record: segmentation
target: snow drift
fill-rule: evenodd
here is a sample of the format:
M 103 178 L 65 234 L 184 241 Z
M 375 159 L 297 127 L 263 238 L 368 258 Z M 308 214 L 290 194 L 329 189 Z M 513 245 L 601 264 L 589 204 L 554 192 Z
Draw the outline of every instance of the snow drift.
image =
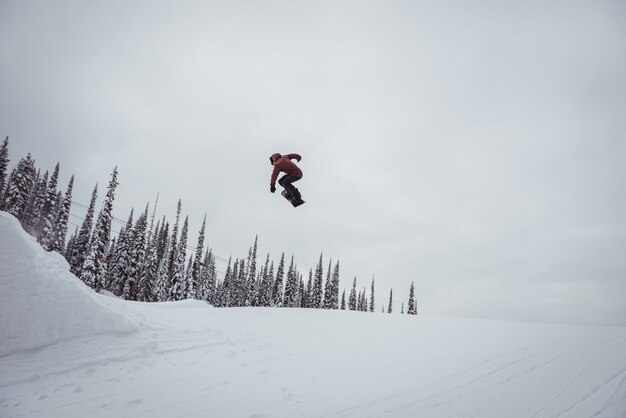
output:
M 106 333 L 129 333 L 136 328 L 121 315 L 113 311 L 102 301 L 104 297 L 95 293 L 72 274 L 65 259 L 57 253 L 47 252 L 29 235 L 24 231 L 16 218 L 4 212 L 0 213 L 0 356 L 49 345 L 63 340 L 81 336 Z

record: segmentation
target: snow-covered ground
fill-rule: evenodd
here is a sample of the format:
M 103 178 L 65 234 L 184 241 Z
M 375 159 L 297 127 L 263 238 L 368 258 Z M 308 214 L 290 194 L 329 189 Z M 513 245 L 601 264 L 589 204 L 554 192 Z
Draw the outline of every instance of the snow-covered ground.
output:
M 70 274 L 62 257 L 44 252 L 11 216 L 0 212 L 0 418 L 9 417 L 489 417 L 626 417 L 626 328 L 568 326 L 318 310 L 250 308 L 242 309 L 215 309 L 197 301 L 151 304 L 133 303 L 95 294 Z

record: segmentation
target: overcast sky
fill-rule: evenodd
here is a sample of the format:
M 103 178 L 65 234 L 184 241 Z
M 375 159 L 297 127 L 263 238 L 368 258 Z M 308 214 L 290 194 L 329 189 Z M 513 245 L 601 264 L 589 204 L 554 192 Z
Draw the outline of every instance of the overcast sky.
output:
M 11 164 L 30 151 L 42 169 L 51 169 L 60 161 L 62 187 L 76 174 L 74 200 L 87 205 L 95 182 L 99 182 L 102 196 L 113 166 L 120 168 L 114 215 L 125 220 L 132 206 L 140 210 L 160 192 L 159 213 L 172 219 L 178 197 L 191 221 L 190 244 L 194 245 L 203 215 L 207 215 L 207 242 L 219 257 L 244 257 L 258 233 L 260 261 L 269 253 L 276 262 L 285 250 L 307 274 L 323 252 L 326 267 L 329 257 L 340 260 L 342 287 L 350 287 L 354 276 L 362 289 L 375 277 L 379 311 L 393 286 L 397 312 L 414 280 L 421 314 L 554 322 L 626 325 L 626 6 L 623 1 L 196 1 L 60 1 L 0 0 L 0 136 L 9 135 Z M 300 152 L 304 177 L 297 185 L 308 203 L 294 210 L 279 194 L 269 193 L 270 154 Z M 74 206 L 73 214 L 83 216 L 84 210 Z

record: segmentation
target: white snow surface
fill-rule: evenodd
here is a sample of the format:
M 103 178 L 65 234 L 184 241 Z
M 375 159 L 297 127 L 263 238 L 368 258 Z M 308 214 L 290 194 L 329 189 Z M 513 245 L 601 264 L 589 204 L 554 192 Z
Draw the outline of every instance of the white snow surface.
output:
M 0 356 L 49 345 L 67 339 L 94 334 L 113 333 L 126 333 L 134 331 L 137 327 L 102 302 L 103 297 L 95 293 L 69 272 L 69 265 L 59 253 L 46 252 L 33 237 L 24 232 L 17 219 L 5 212 L 0 213 Z
M 199 301 L 160 303 L 136 303 L 95 294 L 69 273 L 67 264 L 57 255 L 44 252 L 11 216 L 0 212 L 0 418 L 9 417 L 517 417 L 626 417 L 626 328 L 572 326 L 320 310 L 251 308 L 215 309 Z

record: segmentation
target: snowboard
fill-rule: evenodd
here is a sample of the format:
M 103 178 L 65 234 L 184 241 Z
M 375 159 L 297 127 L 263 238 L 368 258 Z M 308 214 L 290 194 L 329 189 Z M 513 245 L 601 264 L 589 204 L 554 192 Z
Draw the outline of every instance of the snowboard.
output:
M 305 203 L 302 199 L 298 200 L 293 199 L 291 195 L 287 190 L 283 190 L 281 193 L 282 196 L 290 202 L 293 206 L 293 207 L 297 207 L 304 203 Z

